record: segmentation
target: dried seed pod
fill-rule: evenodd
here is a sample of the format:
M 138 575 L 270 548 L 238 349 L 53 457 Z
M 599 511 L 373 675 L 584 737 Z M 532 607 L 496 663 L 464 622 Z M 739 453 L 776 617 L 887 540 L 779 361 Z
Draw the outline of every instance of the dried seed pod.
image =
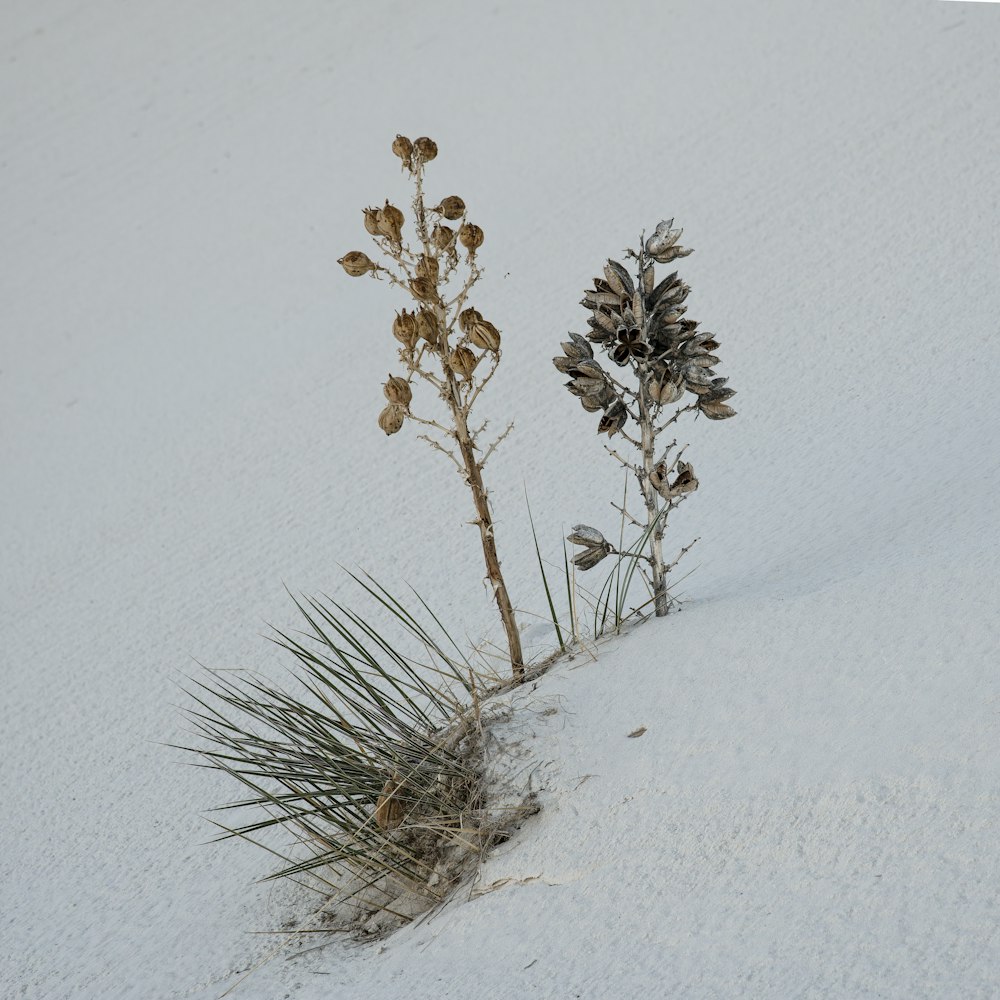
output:
M 575 333 L 570 333 L 570 341 L 564 342 L 560 345 L 567 357 L 577 360 L 588 359 L 593 359 L 593 349 L 587 339 Z
M 372 236 L 378 236 L 382 235 L 378 227 L 378 215 L 379 209 L 374 207 L 363 208 L 365 230 Z
M 683 232 L 682 229 L 673 229 L 673 218 L 658 224 L 654 233 L 647 241 L 645 247 L 647 253 L 655 260 L 660 263 L 667 263 L 671 260 L 689 255 L 692 251 L 684 249 L 676 245 Z
M 669 405 L 678 401 L 685 393 L 683 380 L 674 381 L 667 372 L 660 380 L 653 379 L 648 386 L 648 392 L 651 399 L 660 406 Z
M 390 403 L 398 404 L 404 407 L 408 407 L 412 399 L 412 390 L 410 384 L 406 380 L 401 377 L 390 375 L 387 382 L 383 385 L 384 394 Z
M 387 436 L 397 433 L 402 427 L 405 417 L 405 411 L 404 407 L 396 403 L 390 402 L 380 413 L 378 419 L 379 426 Z
M 436 224 L 431 235 L 431 243 L 438 249 L 442 251 L 447 251 L 453 246 L 456 238 L 456 234 L 454 230 L 447 226 Z
M 376 265 L 367 255 L 360 251 L 351 251 L 337 261 L 343 268 L 348 275 L 356 277 L 361 276 L 376 269 Z
M 405 167 L 410 168 L 413 149 L 413 144 L 409 138 L 398 134 L 392 144 L 392 152 L 402 160 Z
M 699 409 L 708 418 L 714 420 L 726 419 L 735 415 L 736 411 L 726 403 L 709 400 L 704 400 L 699 403 Z
M 460 219 L 465 214 L 465 203 L 460 197 L 452 195 L 443 199 L 437 207 L 431 210 L 438 213 L 448 220 L 453 221 Z
M 439 275 L 439 264 L 437 258 L 423 254 L 416 264 L 416 272 L 418 276 L 427 280 L 436 285 Z
M 481 318 L 473 323 L 468 335 L 471 343 L 478 348 L 489 351 L 495 354 L 499 352 L 500 344 L 500 332 L 492 323 Z
M 583 524 L 573 526 L 572 533 L 567 536 L 567 541 L 573 544 L 588 546 L 602 545 L 607 544 L 606 540 L 602 533 L 597 529 Z
M 598 426 L 598 434 L 606 433 L 610 437 L 614 436 L 624 425 L 627 419 L 627 411 L 624 405 L 620 400 L 616 400 L 606 411 Z
M 377 211 L 376 222 L 379 233 L 388 238 L 394 243 L 400 244 L 402 239 L 401 231 L 404 220 L 403 212 L 386 201 L 385 206 Z
M 433 312 L 422 307 L 416 315 L 416 325 L 417 335 L 428 343 L 432 347 L 437 345 L 439 338 L 439 327 L 435 316 Z
M 399 797 L 399 793 L 403 788 L 404 782 L 401 776 L 394 774 L 385 784 L 377 802 L 374 817 L 376 823 L 381 830 L 386 831 L 394 830 L 400 826 L 405 816 L 405 808 Z
M 554 365 L 562 374 L 574 374 L 576 371 L 576 366 L 578 362 L 574 359 L 563 356 L 559 356 L 552 359 Z
M 449 356 L 448 361 L 449 366 L 454 373 L 467 380 L 470 379 L 479 360 L 473 352 L 466 347 L 460 345 L 455 348 Z
M 425 278 L 419 277 L 410 280 L 408 284 L 412 294 L 418 301 L 431 302 L 435 301 L 437 297 L 437 293 L 435 284 Z
M 482 314 L 471 306 L 461 311 L 458 318 L 459 326 L 463 334 L 468 335 L 471 331 L 474 324 L 483 320 Z
M 425 136 L 416 139 L 413 144 L 413 151 L 419 162 L 426 163 L 435 159 L 438 151 L 436 143 L 431 139 Z
M 679 461 L 677 467 L 678 474 L 670 488 L 673 496 L 681 495 L 695 491 L 699 487 L 699 482 L 693 472 L 693 468 L 690 464 L 683 461 Z
M 466 222 L 461 227 L 459 231 L 459 239 L 464 247 L 472 254 L 481 246 L 484 240 L 484 232 L 479 226 Z
M 397 340 L 409 349 L 414 347 L 418 338 L 417 318 L 415 314 L 403 309 L 396 317 L 393 323 L 393 334 Z
M 582 376 L 592 379 L 600 380 L 603 385 L 606 374 L 604 370 L 598 362 L 590 359 L 584 359 L 576 362 L 576 370 Z
M 587 412 L 597 412 L 602 410 L 607 406 L 607 401 L 602 393 L 594 395 L 588 395 L 580 397 L 580 403 Z

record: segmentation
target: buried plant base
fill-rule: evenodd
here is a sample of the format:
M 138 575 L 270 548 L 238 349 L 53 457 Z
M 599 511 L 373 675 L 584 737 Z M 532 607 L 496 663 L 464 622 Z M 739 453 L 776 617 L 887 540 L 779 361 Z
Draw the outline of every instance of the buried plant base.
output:
M 384 627 L 329 599 L 295 601 L 308 628 L 293 634 L 276 631 L 273 641 L 297 659 L 296 687 L 290 692 L 267 680 L 242 674 L 217 673 L 190 692 L 197 704 L 186 713 L 204 744 L 185 748 L 200 755 L 203 765 L 232 774 L 251 794 L 216 811 L 239 814 L 240 822 L 214 821 L 222 839 L 241 837 L 264 848 L 285 862 L 271 877 L 304 879 L 325 898 L 315 918 L 325 925 L 315 930 L 352 930 L 362 935 L 385 933 L 440 903 L 521 820 L 539 809 L 532 795 L 497 776 L 503 771 L 487 759 L 485 734 L 503 712 L 483 707 L 482 698 L 505 689 L 484 662 L 469 662 L 424 604 L 433 625 L 427 627 L 376 582 L 354 578 L 423 650 L 419 661 L 399 651 Z

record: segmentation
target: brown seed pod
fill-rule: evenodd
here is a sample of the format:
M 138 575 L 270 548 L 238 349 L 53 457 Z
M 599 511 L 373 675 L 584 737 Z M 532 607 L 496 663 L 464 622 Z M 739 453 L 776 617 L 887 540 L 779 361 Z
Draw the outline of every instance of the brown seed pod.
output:
M 435 159 L 438 151 L 436 143 L 430 138 L 424 136 L 416 139 L 413 144 L 413 148 L 417 159 L 423 163 L 429 162 Z
M 413 143 L 406 137 L 401 135 L 397 135 L 392 145 L 392 152 L 399 157 L 408 169 L 411 165 L 411 159 L 413 151 Z
M 453 221 L 462 217 L 465 212 L 465 203 L 459 196 L 449 196 L 441 200 L 439 205 L 432 210 L 438 213 L 448 220 Z
M 484 320 L 479 311 L 469 306 L 460 313 L 458 319 L 460 328 L 463 334 L 468 335 L 471 331 L 472 327 L 475 323 Z
M 370 207 L 363 210 L 364 216 L 364 223 L 366 231 L 373 236 L 378 236 L 382 235 L 378 227 L 378 209 L 374 207 Z
M 436 248 L 443 251 L 450 249 L 454 244 L 456 236 L 455 231 L 449 227 L 440 224 L 436 224 L 431 235 L 431 241 Z
M 437 258 L 424 254 L 417 263 L 416 268 L 416 272 L 418 276 L 427 280 L 436 285 L 439 275 L 439 264 Z
M 461 227 L 459 231 L 459 238 L 463 246 L 472 254 L 481 246 L 484 240 L 484 232 L 479 226 L 466 222 Z
M 337 261 L 343 268 L 348 275 L 356 277 L 361 276 L 376 269 L 376 265 L 367 255 L 360 251 L 351 251 Z
M 481 349 L 490 351 L 498 354 L 500 346 L 500 333 L 492 323 L 481 318 L 472 324 L 468 334 L 470 342 L 475 346 Z
M 463 346 L 458 346 L 451 353 L 448 359 L 448 363 L 451 370 L 461 377 L 467 380 L 471 378 L 475 368 L 478 363 L 478 359 L 472 351 Z
M 412 294 L 418 301 L 431 302 L 435 301 L 437 297 L 437 293 L 435 284 L 427 279 L 422 277 L 418 277 L 410 280 L 408 284 Z
M 416 327 L 418 336 L 432 346 L 436 346 L 439 339 L 439 331 L 437 321 L 435 315 L 428 309 L 421 308 L 416 316 Z
M 398 313 L 393 323 L 393 334 L 397 340 L 409 349 L 414 347 L 418 338 L 418 328 L 416 315 L 404 309 L 401 313 Z
M 398 404 L 404 407 L 408 406 L 412 400 L 412 392 L 410 384 L 404 379 L 400 377 L 390 375 L 387 382 L 383 385 L 384 394 L 390 403 Z
M 403 779 L 398 774 L 394 774 L 385 784 L 377 802 L 374 817 L 376 823 L 381 830 L 390 831 L 399 827 L 405 817 L 405 808 L 398 796 L 404 784 Z
M 736 411 L 726 403 L 717 401 L 704 401 L 699 404 L 700 411 L 710 419 L 717 420 L 726 419 L 735 415 Z
M 379 234 L 389 238 L 392 243 L 400 244 L 402 239 L 401 231 L 404 220 L 402 211 L 386 201 L 385 206 L 377 211 L 376 222 Z
M 380 413 L 378 419 L 379 426 L 387 436 L 397 433 L 402 427 L 405 417 L 405 411 L 404 407 L 396 403 L 389 403 Z

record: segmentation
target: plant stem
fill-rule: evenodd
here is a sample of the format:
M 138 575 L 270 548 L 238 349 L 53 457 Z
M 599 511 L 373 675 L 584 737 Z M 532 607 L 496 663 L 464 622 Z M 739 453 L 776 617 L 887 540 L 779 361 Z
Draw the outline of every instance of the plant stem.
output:
M 480 464 L 476 458 L 459 392 L 457 380 L 453 374 L 449 374 L 455 439 L 465 467 L 465 476 L 473 497 L 487 572 L 507 638 L 514 679 L 519 683 L 524 680 L 524 665 L 520 639 L 514 615 L 514 610 L 503 578 L 497 553 L 492 516 L 489 507 L 487 493 L 483 483 Z
M 652 401 L 649 396 L 648 387 L 650 376 L 648 365 L 644 362 L 638 367 L 639 383 L 638 401 L 641 433 L 642 470 L 639 479 L 647 511 L 647 528 L 651 529 L 650 546 L 650 558 L 655 614 L 658 618 L 668 615 L 670 604 L 667 592 L 663 558 L 663 546 L 664 519 L 660 515 L 659 498 L 650 478 L 655 462 L 655 443 L 657 431 L 654 427 Z M 646 263 L 644 249 L 641 248 L 638 257 L 638 287 L 642 287 L 642 275 Z M 642 316 L 643 326 L 648 322 L 648 317 Z
M 476 459 L 473 437 L 467 424 L 473 402 L 496 368 L 496 359 L 487 376 L 463 398 L 462 386 L 448 362 L 449 347 L 448 336 L 466 300 L 469 290 L 481 274 L 470 256 L 470 274 L 461 292 L 452 303 L 446 303 L 440 295 L 434 309 L 438 327 L 438 340 L 434 350 L 441 363 L 443 379 L 442 394 L 451 411 L 454 426 L 450 432 L 457 444 L 465 479 L 472 493 L 487 573 L 507 638 L 513 676 L 517 683 L 523 682 L 525 675 L 523 654 L 513 608 L 501 570 L 494 535 L 494 526 L 482 475 L 482 463 Z M 428 256 L 432 255 L 423 192 L 423 167 L 415 172 L 415 195 L 413 204 L 418 235 Z M 454 313 L 449 322 L 449 307 Z

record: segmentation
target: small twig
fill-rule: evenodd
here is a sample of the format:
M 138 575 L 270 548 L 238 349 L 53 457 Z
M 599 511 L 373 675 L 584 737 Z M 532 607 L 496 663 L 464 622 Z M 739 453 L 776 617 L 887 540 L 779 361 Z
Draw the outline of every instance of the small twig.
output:
M 674 423 L 682 414 L 698 408 L 696 404 L 691 404 L 678 409 L 671 418 L 655 430 L 655 434 L 657 435 L 661 433 L 668 427 Z
M 514 423 L 512 420 L 503 432 L 487 449 L 483 457 L 478 463 L 479 468 L 482 469 L 491 455 L 497 447 L 508 435 L 514 427 Z
M 700 539 L 696 538 L 681 550 L 673 562 L 664 567 L 665 574 L 670 572 Z
M 622 506 L 617 505 L 614 501 L 610 501 L 612 507 L 625 517 L 635 526 L 645 530 L 645 525 L 634 517 Z
M 638 475 L 640 470 L 636 465 L 628 461 L 624 458 L 614 449 L 608 445 L 604 445 L 605 449 L 617 460 L 626 468 Z
M 463 478 L 467 476 L 466 471 L 455 455 L 428 435 L 418 435 L 418 438 L 426 442 L 434 449 L 444 454 L 454 463 L 459 473 Z

